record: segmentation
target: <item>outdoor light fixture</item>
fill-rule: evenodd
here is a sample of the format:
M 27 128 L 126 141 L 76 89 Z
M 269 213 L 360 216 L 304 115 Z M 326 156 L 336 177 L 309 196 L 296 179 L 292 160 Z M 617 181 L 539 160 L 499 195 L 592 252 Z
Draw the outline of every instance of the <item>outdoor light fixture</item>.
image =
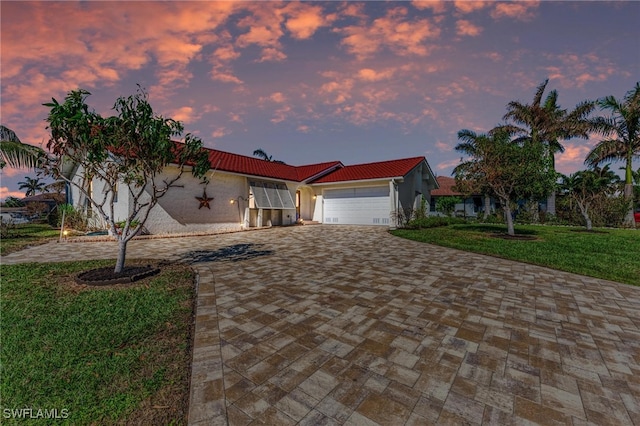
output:
M 317 196 L 315 195 L 313 195 L 312 199 L 315 200 L 317 199 Z
M 243 196 L 239 196 L 234 199 L 230 199 L 230 204 L 232 204 L 236 203 L 236 200 L 241 200 L 248 203 L 249 199 L 244 197 Z M 250 194 L 249 198 L 252 196 Z

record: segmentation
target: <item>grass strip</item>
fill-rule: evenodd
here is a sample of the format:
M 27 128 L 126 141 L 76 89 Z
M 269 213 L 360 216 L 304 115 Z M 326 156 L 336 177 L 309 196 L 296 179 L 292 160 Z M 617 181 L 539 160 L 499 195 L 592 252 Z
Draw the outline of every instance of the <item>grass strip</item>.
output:
M 640 286 L 640 232 L 636 230 L 616 229 L 598 229 L 593 232 L 585 232 L 582 228 L 530 225 L 520 225 L 516 227 L 516 234 L 536 237 L 531 240 L 516 240 L 499 238 L 494 234 L 503 234 L 507 231 L 503 225 L 481 224 L 457 224 L 455 225 L 415 230 L 403 229 L 392 231 L 393 235 L 417 241 L 539 265 L 559 270 Z

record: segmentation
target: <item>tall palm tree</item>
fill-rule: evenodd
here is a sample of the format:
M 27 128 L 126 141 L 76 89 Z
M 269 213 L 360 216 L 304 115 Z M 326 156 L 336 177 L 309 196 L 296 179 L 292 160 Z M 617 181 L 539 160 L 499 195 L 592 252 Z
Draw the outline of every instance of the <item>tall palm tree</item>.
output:
M 605 139 L 597 143 L 587 156 L 585 163 L 592 166 L 606 162 L 625 161 L 625 177 L 624 196 L 629 200 L 629 209 L 625 219 L 625 226 L 636 227 L 633 215 L 633 160 L 640 158 L 640 82 L 636 82 L 634 89 L 628 91 L 621 102 L 611 95 L 597 101 L 602 110 L 608 110 L 612 114 L 608 117 L 598 117 L 594 121 L 597 130 L 604 135 Z
M 38 164 L 40 156 L 45 152 L 37 147 L 22 143 L 14 131 L 0 124 L 0 170 L 7 165 L 14 168 L 36 168 Z
M 537 88 L 532 104 L 525 104 L 515 101 L 510 102 L 507 106 L 507 112 L 503 118 L 513 123 L 501 127 L 518 136 L 515 141 L 521 143 L 529 142 L 535 144 L 543 144 L 549 170 L 555 173 L 555 154 L 564 152 L 564 148 L 560 141 L 578 137 L 588 139 L 588 133 L 592 128 L 588 117 L 595 108 L 595 101 L 585 101 L 577 105 L 574 110 L 569 112 L 558 105 L 558 92 L 552 89 L 543 101 L 543 96 L 549 80 L 547 79 Z M 555 215 L 555 188 L 550 188 L 547 203 L 547 213 Z
M 44 192 L 45 188 L 45 183 L 41 181 L 39 177 L 33 178 L 27 176 L 23 182 L 18 182 L 18 186 L 20 190 L 26 190 L 25 196 L 28 197 L 36 194 L 36 192 Z

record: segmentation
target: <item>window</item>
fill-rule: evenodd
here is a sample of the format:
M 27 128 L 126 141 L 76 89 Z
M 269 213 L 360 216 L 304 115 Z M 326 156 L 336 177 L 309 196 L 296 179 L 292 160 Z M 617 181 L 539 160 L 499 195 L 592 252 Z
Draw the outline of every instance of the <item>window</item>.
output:
M 272 209 L 295 209 L 295 204 L 290 192 L 284 183 L 252 181 L 250 184 L 251 189 L 254 196 L 255 203 L 257 208 Z

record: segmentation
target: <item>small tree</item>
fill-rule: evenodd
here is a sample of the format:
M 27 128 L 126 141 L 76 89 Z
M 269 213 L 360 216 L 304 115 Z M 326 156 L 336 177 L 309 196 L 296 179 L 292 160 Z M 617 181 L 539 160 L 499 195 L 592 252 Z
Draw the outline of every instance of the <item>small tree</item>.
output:
M 18 188 L 21 190 L 26 190 L 25 196 L 27 197 L 35 195 L 37 191 L 41 193 L 45 191 L 45 183 L 41 181 L 39 177 L 33 178 L 27 176 L 24 181 L 18 183 Z
M 456 204 L 463 202 L 459 197 L 451 196 L 447 196 L 445 197 L 441 197 L 436 200 L 436 210 L 445 214 L 450 217 L 451 217 L 455 209 Z
M 475 185 L 489 188 L 492 194 L 500 200 L 504 211 L 509 235 L 515 235 L 512 212 L 512 205 L 519 200 L 539 196 L 550 185 L 550 181 L 555 178 L 555 173 L 551 171 L 546 163 L 547 159 L 543 156 L 544 148 L 539 144 L 517 143 L 511 141 L 509 132 L 495 128 L 488 134 L 478 134 L 469 130 L 461 130 L 457 135 L 463 142 L 457 145 L 454 149 L 469 156 L 469 160 L 463 162 L 454 169 L 457 188 L 463 188 Z
M 610 196 L 613 192 L 611 189 L 617 186 L 618 180 L 617 176 L 605 166 L 603 169 L 585 170 L 579 171 L 569 176 L 563 176 L 562 183 L 562 189 L 566 192 L 567 196 L 577 204 L 579 210 L 585 221 L 586 229 L 590 231 L 593 228 L 591 214 L 591 210 L 598 205 L 598 203 Z
M 105 221 L 118 242 L 118 253 L 114 273 L 121 273 L 124 267 L 127 243 L 137 233 L 131 222 L 144 226 L 151 210 L 158 202 L 180 179 L 186 168 L 190 166 L 193 175 L 202 178 L 209 168 L 208 158 L 199 138 L 186 134 L 183 143 L 178 144 L 171 139 L 181 136 L 184 129 L 180 122 L 157 115 L 153 111 L 145 91 L 140 87 L 135 95 L 117 98 L 113 108 L 118 115 L 104 118 L 92 111 L 85 102 L 90 93 L 82 89 L 69 92 L 62 104 L 55 99 L 45 105 L 50 109 L 47 119 L 51 135 L 47 146 L 52 154 L 45 162 L 44 167 L 47 173 L 76 187 L 89 201 L 94 209 Z M 119 184 L 130 191 L 130 209 L 121 232 L 116 232 L 116 223 L 122 219 L 114 217 L 114 197 Z M 91 194 L 86 186 L 72 177 L 68 170 L 77 170 L 83 182 L 99 181 L 105 186 L 101 194 Z M 176 165 L 177 171 L 165 169 L 170 164 Z

